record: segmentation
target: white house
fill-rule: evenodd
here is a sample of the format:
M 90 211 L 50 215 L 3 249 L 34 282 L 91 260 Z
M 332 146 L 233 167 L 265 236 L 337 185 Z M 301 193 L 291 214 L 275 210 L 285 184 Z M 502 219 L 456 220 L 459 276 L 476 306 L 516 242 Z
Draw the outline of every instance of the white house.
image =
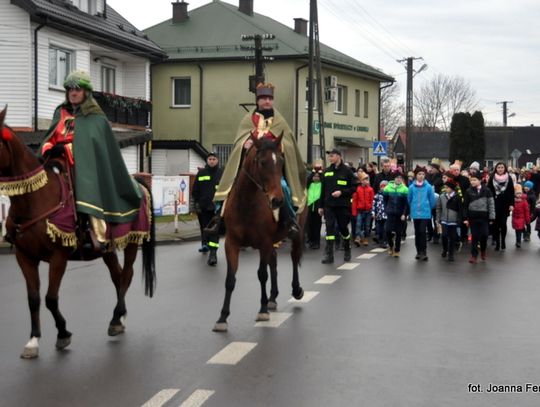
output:
M 82 69 L 90 72 L 94 86 L 95 96 L 112 123 L 115 134 L 124 131 L 145 136 L 137 138 L 137 144 L 131 145 L 122 137 L 124 147 L 122 151 L 131 173 L 144 169 L 145 143 L 152 137 L 148 132 L 150 102 L 150 64 L 165 58 L 166 54 L 142 32 L 138 30 L 108 5 L 106 0 L 0 0 L 0 105 L 9 105 L 6 122 L 19 132 L 32 132 L 34 136 L 49 127 L 55 107 L 65 99 L 65 93 L 62 84 L 67 74 L 74 69 Z

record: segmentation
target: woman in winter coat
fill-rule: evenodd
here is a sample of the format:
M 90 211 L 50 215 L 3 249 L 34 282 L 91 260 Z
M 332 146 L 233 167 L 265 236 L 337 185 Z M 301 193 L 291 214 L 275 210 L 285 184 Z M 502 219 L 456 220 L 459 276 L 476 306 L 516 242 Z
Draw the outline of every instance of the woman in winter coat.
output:
M 507 232 L 507 219 L 514 206 L 514 184 L 512 178 L 509 173 L 506 164 L 500 162 L 496 164 L 495 169 L 490 177 L 487 185 L 493 195 L 495 203 L 495 211 L 496 217 L 493 226 L 493 237 L 495 241 L 495 251 L 507 249 L 505 240 Z
M 411 219 L 413 220 L 415 232 L 415 244 L 417 252 L 416 259 L 426 261 L 428 260 L 427 251 L 427 228 L 432 216 L 432 209 L 434 209 L 436 204 L 436 200 L 433 188 L 429 182 L 424 179 L 427 172 L 425 167 L 417 166 L 414 171 L 415 175 L 415 180 L 408 186 L 408 203 L 410 210 Z

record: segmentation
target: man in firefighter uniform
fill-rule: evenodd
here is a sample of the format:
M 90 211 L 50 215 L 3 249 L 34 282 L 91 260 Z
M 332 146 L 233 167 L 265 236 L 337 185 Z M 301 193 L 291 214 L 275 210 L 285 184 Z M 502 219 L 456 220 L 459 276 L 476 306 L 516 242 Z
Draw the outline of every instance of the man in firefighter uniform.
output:
M 193 185 L 192 194 L 194 202 L 195 210 L 197 214 L 200 226 L 201 234 L 201 247 L 198 251 L 204 253 L 209 251 L 209 255 L 207 261 L 208 265 L 213 266 L 217 265 L 217 250 L 219 246 L 217 239 L 210 238 L 202 231 L 207 227 L 215 212 L 215 206 L 213 201 L 216 189 L 222 174 L 217 155 L 211 152 L 207 155 L 205 167 L 198 171 Z
M 328 151 L 330 165 L 323 174 L 322 181 L 322 190 L 319 214 L 325 218 L 326 230 L 326 242 L 325 253 L 321 263 L 326 264 L 330 264 L 334 262 L 334 243 L 336 239 L 336 225 L 344 242 L 344 261 L 350 261 L 351 257 L 350 235 L 348 227 L 351 216 L 351 199 L 356 187 L 356 179 L 353 173 L 349 167 L 343 163 L 340 150 L 335 149 Z

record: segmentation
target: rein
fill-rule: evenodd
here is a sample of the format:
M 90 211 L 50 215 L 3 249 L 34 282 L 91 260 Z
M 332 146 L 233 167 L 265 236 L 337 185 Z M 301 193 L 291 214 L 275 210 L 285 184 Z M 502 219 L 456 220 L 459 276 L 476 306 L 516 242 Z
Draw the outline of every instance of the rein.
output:
M 257 186 L 257 188 L 266 194 L 267 193 L 266 189 L 261 183 L 256 181 L 247 170 L 243 167 L 242 166 L 242 170 L 247 177 Z

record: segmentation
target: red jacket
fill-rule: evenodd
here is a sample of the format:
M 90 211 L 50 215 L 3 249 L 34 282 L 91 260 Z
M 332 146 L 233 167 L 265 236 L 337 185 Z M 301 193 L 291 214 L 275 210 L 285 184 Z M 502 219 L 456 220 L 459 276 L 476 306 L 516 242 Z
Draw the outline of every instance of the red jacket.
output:
M 512 214 L 512 227 L 516 230 L 522 230 L 526 228 L 526 225 L 530 223 L 530 211 L 529 206 L 527 200 L 522 199 L 520 202 L 516 200 L 514 204 L 514 208 Z
M 359 212 L 371 211 L 373 206 L 374 192 L 373 188 L 370 186 L 365 186 L 359 185 L 353 195 L 352 200 L 352 215 L 356 217 Z

